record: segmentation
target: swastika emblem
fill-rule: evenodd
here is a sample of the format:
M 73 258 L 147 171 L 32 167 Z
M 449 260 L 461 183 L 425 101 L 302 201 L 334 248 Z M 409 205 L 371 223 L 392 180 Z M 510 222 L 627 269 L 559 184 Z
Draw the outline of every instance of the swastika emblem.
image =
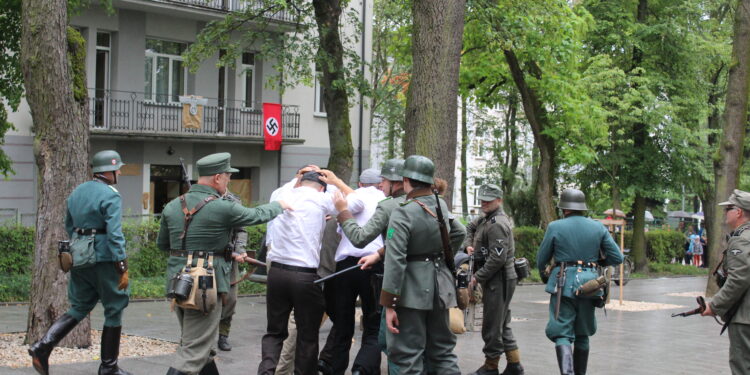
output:
M 267 131 L 270 136 L 274 136 L 278 134 L 279 130 L 279 124 L 277 119 L 273 117 L 269 117 L 266 121 L 265 126 Z

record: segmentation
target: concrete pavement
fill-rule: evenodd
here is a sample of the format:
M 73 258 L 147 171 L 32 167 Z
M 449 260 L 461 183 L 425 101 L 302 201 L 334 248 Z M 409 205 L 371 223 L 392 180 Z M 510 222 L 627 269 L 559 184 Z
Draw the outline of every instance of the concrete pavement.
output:
M 588 374 L 692 374 L 697 373 L 730 374 L 728 363 L 728 337 L 719 335 L 720 326 L 711 319 L 698 317 L 670 318 L 671 313 L 695 308 L 695 297 L 669 296 L 668 293 L 702 291 L 706 283 L 706 277 L 633 280 L 625 288 L 625 299 L 630 300 L 673 304 L 684 306 L 677 309 L 636 312 L 608 311 L 606 317 L 602 309 L 597 310 L 598 331 L 592 340 Z M 549 299 L 541 285 L 523 285 L 518 287 L 512 303 L 513 329 L 519 345 L 527 375 L 558 373 L 553 343 L 545 337 L 544 330 L 548 316 L 548 306 L 537 302 Z M 234 349 L 230 352 L 219 352 L 217 363 L 222 374 L 255 374 L 260 358 L 261 338 L 265 330 L 265 301 L 263 297 L 246 297 L 239 300 L 230 338 Z M 177 341 L 179 336 L 176 319 L 170 311 L 168 302 L 132 302 L 125 312 L 123 333 Z M 473 372 L 483 361 L 481 334 L 477 332 L 468 332 L 459 336 L 456 351 L 462 373 Z M 121 359 L 121 366 L 134 374 L 164 374 L 171 363 L 171 356 L 148 357 Z M 26 306 L 0 307 L 0 332 L 14 332 L 26 326 Z M 53 375 L 96 374 L 98 362 L 52 366 Z M 0 366 L 0 374 L 36 374 L 32 368 L 14 369 Z M 92 327 L 99 329 L 104 321 L 99 305 L 92 315 Z M 329 321 L 320 330 L 321 349 L 330 329 Z M 354 358 L 359 345 L 359 329 L 349 361 Z M 615 299 L 619 293 L 616 286 L 613 292 Z M 506 360 L 501 358 L 501 372 Z

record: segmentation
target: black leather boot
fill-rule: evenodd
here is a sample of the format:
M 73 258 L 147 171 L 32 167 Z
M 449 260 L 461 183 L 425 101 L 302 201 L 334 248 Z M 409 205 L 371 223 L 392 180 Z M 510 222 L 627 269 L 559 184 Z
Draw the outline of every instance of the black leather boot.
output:
M 556 351 L 558 364 L 560 371 L 560 375 L 574 375 L 574 368 L 572 348 L 570 345 L 561 345 L 555 347 Z
M 48 330 L 42 339 L 33 344 L 27 351 L 32 358 L 32 363 L 35 370 L 42 375 L 49 375 L 49 370 L 48 359 L 53 349 L 79 322 L 71 316 L 65 313 L 56 320 Z
M 120 342 L 121 332 L 121 326 L 115 327 L 110 327 L 104 326 L 102 331 L 101 342 L 101 363 L 98 371 L 98 375 L 132 375 L 132 374 L 118 367 L 118 362 Z
M 574 350 L 573 355 L 575 375 L 585 375 L 587 370 L 587 365 L 589 353 L 589 349 L 580 349 L 576 347 Z
M 200 375 L 219 375 L 218 369 L 216 365 L 214 360 L 212 360 L 206 364 L 201 370 L 199 374 Z
M 166 375 L 187 375 L 187 374 L 175 369 L 171 367 L 170 367 Z
M 219 334 L 218 344 L 218 348 L 223 351 L 231 351 L 232 347 L 230 343 L 228 341 L 228 336 Z
M 494 358 L 486 358 L 484 364 L 478 369 L 474 372 L 469 375 L 499 375 L 498 367 L 499 357 Z
M 503 375 L 523 375 L 525 374 L 523 366 L 519 363 L 507 363 L 506 367 L 502 373 L 500 374 Z

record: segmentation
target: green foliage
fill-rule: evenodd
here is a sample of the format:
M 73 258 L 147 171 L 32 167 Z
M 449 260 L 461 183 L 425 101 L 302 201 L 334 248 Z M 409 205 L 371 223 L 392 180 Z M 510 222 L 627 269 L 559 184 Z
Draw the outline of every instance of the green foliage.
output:
M 82 36 L 75 28 L 68 26 L 67 29 L 68 57 L 69 63 L 71 67 L 74 99 L 80 104 L 86 103 L 87 98 L 86 75 L 86 43 Z
M 160 249 L 156 246 L 156 239 L 159 229 L 159 221 L 153 220 L 141 223 L 123 223 L 123 231 L 126 241 L 126 251 L 129 261 L 129 268 L 130 272 L 133 277 L 160 277 L 164 280 L 167 264 L 168 254 Z
M 20 61 L 21 15 L 21 0 L 5 0 L 0 5 L 0 51 L 4 51 L 0 55 L 0 146 L 4 143 L 4 137 L 8 130 L 14 129 L 13 125 L 7 121 L 8 114 L 6 105 L 13 111 L 17 111 L 23 92 L 23 76 Z M 4 151 L 0 148 L 0 171 L 6 178 L 13 174 L 11 160 Z
M 15 226 L 0 226 L 0 254 L 4 254 L 0 259 L 0 275 L 30 275 L 34 256 L 34 229 L 29 227 Z
M 533 187 L 529 187 L 527 188 L 514 190 L 510 195 L 506 195 L 505 200 L 505 204 L 511 217 L 513 218 L 515 225 L 520 226 L 518 227 L 529 226 L 536 227 L 540 221 L 540 217 L 538 207 L 538 201 Z
M 264 294 L 266 291 L 266 284 L 259 283 L 253 282 L 245 281 L 238 284 L 238 295 L 259 294 Z
M 670 263 L 651 263 L 649 266 L 649 274 L 652 276 L 668 276 L 672 275 L 689 276 L 707 276 L 709 270 L 706 268 L 701 268 L 689 265 L 684 265 L 677 263 L 672 264 Z
M 658 230 L 652 230 L 645 233 L 646 237 L 646 255 L 649 261 L 659 263 L 670 263 L 675 258 L 679 260 L 684 256 L 684 245 L 686 240 L 684 235 L 678 231 Z M 632 231 L 626 231 L 624 238 L 625 248 L 632 248 Z M 615 239 L 619 246 L 619 234 Z
M 520 226 L 513 228 L 515 249 L 515 257 L 524 257 L 529 260 L 532 269 L 536 268 L 535 265 L 537 252 L 544 236 L 544 231 L 537 227 Z
M 131 277 L 129 286 L 130 290 L 130 297 L 134 299 L 157 298 L 165 298 L 166 282 L 167 281 L 166 276 L 162 275 L 163 276 L 141 277 Z
M 5 302 L 28 301 L 30 293 L 31 277 L 30 272 L 25 274 L 4 274 L 0 275 L 0 302 Z

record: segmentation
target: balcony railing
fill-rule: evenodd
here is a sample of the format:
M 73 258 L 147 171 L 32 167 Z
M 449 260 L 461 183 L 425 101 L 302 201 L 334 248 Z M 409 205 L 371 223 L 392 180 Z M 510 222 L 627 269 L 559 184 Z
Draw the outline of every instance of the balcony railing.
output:
M 250 138 L 263 138 L 263 114 L 261 109 L 245 108 L 240 101 L 226 101 L 222 106 L 216 98 L 207 98 L 208 104 L 203 107 L 202 127 L 196 129 L 183 127 L 182 116 L 183 108 L 182 104 L 168 101 L 177 98 L 166 96 L 157 96 L 157 101 L 146 99 L 143 93 L 90 89 L 90 125 L 93 133 L 164 136 L 224 136 Z M 300 114 L 298 106 L 282 106 L 282 137 L 287 140 L 299 139 Z
M 279 11 L 278 7 L 274 7 L 272 2 L 261 0 L 150 0 L 156 2 L 180 4 L 192 7 L 228 12 L 243 12 L 247 10 L 261 11 L 265 11 L 264 17 L 278 21 L 290 22 L 294 22 L 295 18 L 292 13 L 285 11 Z

